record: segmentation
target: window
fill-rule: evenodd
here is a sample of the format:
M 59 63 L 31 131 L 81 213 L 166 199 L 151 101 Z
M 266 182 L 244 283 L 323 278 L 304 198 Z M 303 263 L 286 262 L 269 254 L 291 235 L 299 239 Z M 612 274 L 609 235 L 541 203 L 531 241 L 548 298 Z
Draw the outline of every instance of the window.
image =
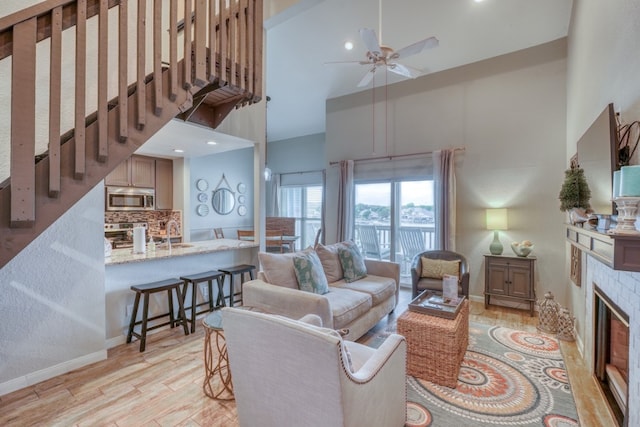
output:
M 288 185 L 286 186 L 281 186 L 279 212 L 281 217 L 291 217 L 296 218 L 296 233 L 300 238 L 298 248 L 304 248 L 313 245 L 317 231 L 320 229 L 322 216 L 322 199 L 323 187 L 320 185 Z

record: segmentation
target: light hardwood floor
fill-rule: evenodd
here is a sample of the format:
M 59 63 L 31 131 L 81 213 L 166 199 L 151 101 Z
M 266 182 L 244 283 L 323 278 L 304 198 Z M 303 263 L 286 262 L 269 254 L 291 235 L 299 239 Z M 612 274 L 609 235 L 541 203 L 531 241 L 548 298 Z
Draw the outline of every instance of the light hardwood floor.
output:
M 184 336 L 180 329 L 168 329 L 149 336 L 147 340 L 147 350 L 143 353 L 138 352 L 138 342 L 110 349 L 106 360 L 0 397 L 0 425 L 5 426 L 192 426 L 237 426 L 235 402 L 215 401 L 205 396 L 202 390 L 204 331 L 199 323 L 195 334 Z M 574 343 L 562 342 L 561 346 L 567 366 L 582 426 L 615 426 L 594 380 L 587 370 Z M 535 331 L 536 317 L 530 318 L 527 311 L 491 306 L 486 311 L 482 303 L 471 302 L 470 321 L 506 326 L 515 329 Z M 385 330 L 390 322 L 395 323 L 395 317 L 404 311 L 410 299 L 410 291 L 402 289 L 398 307 L 388 319 L 382 321 L 359 341 L 366 343 L 375 336 L 376 331 Z

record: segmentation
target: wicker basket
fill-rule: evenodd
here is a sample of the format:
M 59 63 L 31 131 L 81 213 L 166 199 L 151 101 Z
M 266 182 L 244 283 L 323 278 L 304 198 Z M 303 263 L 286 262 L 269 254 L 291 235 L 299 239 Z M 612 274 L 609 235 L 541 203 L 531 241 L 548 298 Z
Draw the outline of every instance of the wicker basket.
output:
M 562 308 L 560 311 L 558 318 L 558 327 L 557 338 L 561 340 L 568 341 L 575 341 L 574 328 L 575 317 L 572 317 L 568 309 Z
M 554 299 L 553 293 L 549 291 L 544 295 L 546 299 L 538 301 L 539 313 L 539 322 L 537 329 L 543 332 L 554 334 L 558 332 L 558 317 L 560 306 Z
M 399 317 L 397 323 L 398 333 L 406 337 L 407 343 L 407 374 L 452 388 L 456 387 L 460 367 L 468 345 L 469 312 L 468 301 L 465 301 L 456 318 L 451 320 L 411 311 L 408 310 Z

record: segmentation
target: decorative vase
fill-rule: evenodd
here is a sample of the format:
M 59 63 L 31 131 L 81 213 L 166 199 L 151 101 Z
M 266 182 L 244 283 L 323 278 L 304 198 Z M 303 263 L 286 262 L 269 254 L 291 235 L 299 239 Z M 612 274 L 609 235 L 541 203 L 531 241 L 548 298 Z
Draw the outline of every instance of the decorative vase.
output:
M 545 299 L 537 302 L 539 309 L 539 322 L 537 329 L 543 332 L 554 334 L 558 333 L 558 317 L 560 308 L 559 304 L 555 301 L 554 296 L 549 290 L 545 295 Z
M 568 341 L 575 341 L 574 329 L 575 317 L 572 317 L 569 310 L 566 308 L 561 308 L 558 317 L 558 327 L 557 338 L 561 340 Z

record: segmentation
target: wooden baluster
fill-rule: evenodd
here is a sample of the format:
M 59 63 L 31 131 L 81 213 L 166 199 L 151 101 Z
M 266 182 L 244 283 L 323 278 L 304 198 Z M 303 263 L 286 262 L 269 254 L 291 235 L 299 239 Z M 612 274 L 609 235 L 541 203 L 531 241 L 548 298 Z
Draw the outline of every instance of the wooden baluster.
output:
M 205 0 L 195 0 L 195 27 L 194 31 L 195 59 L 195 86 L 202 87 L 207 83 L 206 68 L 206 44 L 207 40 L 206 33 L 206 25 L 207 15 L 206 11 L 207 7 Z
M 226 79 L 228 83 L 233 85 L 237 84 L 236 79 L 237 53 L 237 37 L 238 39 L 237 31 L 238 27 L 237 8 L 238 3 L 237 0 L 230 0 L 229 9 L 231 14 L 228 16 L 229 24 L 229 37 L 228 41 L 229 45 L 229 56 L 230 64 L 228 77 Z
M 226 74 L 227 64 L 227 15 L 226 0 L 219 0 L 219 13 L 220 17 L 219 26 L 219 35 L 218 39 L 219 45 L 220 63 L 219 78 L 220 82 L 220 86 L 222 86 L 228 82 L 227 73 Z
M 249 0 L 247 8 L 247 36 L 248 40 L 247 47 L 248 54 L 247 63 L 246 90 L 250 93 L 252 98 L 255 93 L 254 68 L 254 64 L 255 34 L 255 28 L 253 24 L 255 13 L 255 0 Z
M 35 220 L 35 118 L 36 46 L 37 18 L 32 18 L 13 26 L 12 88 L 11 105 L 11 156 L 10 160 L 11 186 L 11 227 L 30 227 Z
M 209 0 L 209 30 L 208 28 L 209 35 L 209 74 L 208 78 L 210 83 L 215 82 L 217 74 L 216 69 L 216 54 L 217 50 L 216 43 L 217 38 L 216 35 L 217 18 L 216 11 L 216 4 L 217 4 L 215 0 Z
M 176 101 L 178 84 L 177 79 L 178 75 L 177 70 L 177 20 L 178 22 L 177 13 L 177 0 L 170 0 L 170 17 L 169 22 L 170 28 L 169 45 L 170 65 L 169 63 L 170 75 L 170 87 L 169 98 L 171 102 Z
M 77 0 L 76 31 L 76 52 L 75 56 L 76 60 L 75 89 L 75 127 L 74 131 L 75 149 L 75 161 L 74 178 L 79 180 L 84 178 L 86 167 L 86 126 L 85 122 L 86 114 L 86 0 Z
M 185 80 L 183 86 L 188 91 L 192 86 L 191 72 L 192 66 L 192 53 L 191 32 L 192 4 L 192 0 L 185 0 L 184 29 L 183 33 L 184 37 L 184 59 L 183 63 L 184 67 L 184 78 Z
M 254 24 L 254 35 L 255 39 L 254 46 L 252 53 L 254 57 L 253 80 L 255 83 L 254 97 L 262 97 L 262 62 L 263 64 L 262 53 L 263 27 L 263 22 L 262 18 L 263 14 L 263 0 L 251 0 L 255 5 L 253 26 Z
M 146 0 L 138 1 L 137 18 L 137 82 L 136 86 L 137 96 L 137 128 L 142 131 L 146 123 L 146 89 L 145 78 L 146 72 L 145 68 L 146 62 Z
M 245 90 L 247 89 L 246 79 L 247 55 L 247 5 L 247 0 L 241 0 L 238 14 L 240 39 L 239 46 L 239 59 L 238 81 L 237 85 L 241 88 Z
M 128 0 L 121 0 L 119 8 L 119 52 L 118 56 L 119 70 L 118 74 L 119 84 L 118 100 L 119 116 L 119 141 L 122 143 L 126 142 L 128 135 L 128 46 Z
M 58 197 L 60 192 L 60 127 L 61 81 L 62 32 L 62 5 L 52 9 L 51 16 L 50 68 L 49 121 L 49 197 Z
M 108 0 L 100 0 L 99 8 L 98 43 L 98 139 L 98 161 L 105 162 L 108 157 L 108 69 L 108 8 Z
M 154 114 L 159 117 L 162 113 L 163 104 L 162 93 L 162 34 L 162 0 L 154 0 L 153 17 L 153 46 L 154 70 L 153 75 L 155 93 L 154 98 L 155 103 Z

